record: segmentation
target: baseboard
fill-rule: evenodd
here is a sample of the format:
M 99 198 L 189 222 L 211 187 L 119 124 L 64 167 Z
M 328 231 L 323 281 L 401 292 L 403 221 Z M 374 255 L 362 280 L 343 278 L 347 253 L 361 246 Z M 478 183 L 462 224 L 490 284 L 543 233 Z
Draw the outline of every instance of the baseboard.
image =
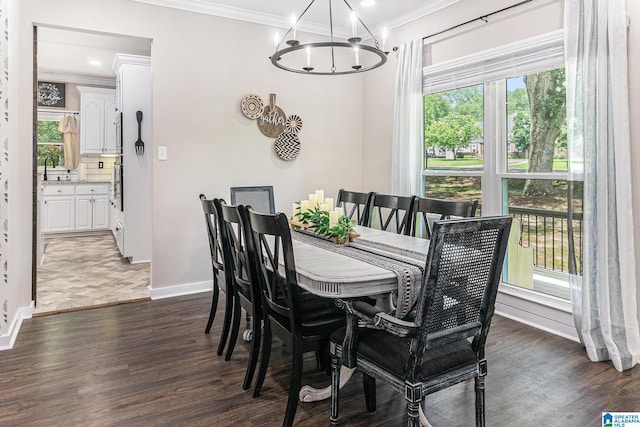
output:
M 533 327 L 579 343 L 579 339 L 574 324 L 572 314 L 554 300 L 546 303 L 539 298 L 535 301 L 510 292 L 506 292 L 500 290 L 496 301 L 495 310 L 496 314 Z
M 0 336 L 0 351 L 12 349 L 19 332 L 23 319 L 30 319 L 34 311 L 35 306 L 32 300 L 30 306 L 26 307 L 19 308 L 16 315 L 12 321 L 7 335 Z
M 208 281 L 198 282 L 193 283 L 178 285 L 156 288 L 149 286 L 150 298 L 154 300 L 174 297 L 212 291 L 213 287 L 213 280 Z

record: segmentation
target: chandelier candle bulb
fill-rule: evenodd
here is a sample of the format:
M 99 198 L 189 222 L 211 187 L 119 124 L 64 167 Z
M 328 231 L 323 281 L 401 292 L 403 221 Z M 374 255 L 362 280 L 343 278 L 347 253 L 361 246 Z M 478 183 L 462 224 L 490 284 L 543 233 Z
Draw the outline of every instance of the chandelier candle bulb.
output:
M 277 31 L 274 35 L 273 39 L 274 43 L 274 46 L 277 51 L 278 47 L 280 39 L 280 35 Z
M 341 212 L 338 210 L 333 210 L 329 212 L 329 227 L 332 227 L 338 224 L 339 217 L 341 216 Z
M 382 45 L 381 50 L 384 52 L 386 52 L 386 43 L 388 35 L 388 31 L 386 27 L 382 29 Z
M 350 16 L 352 27 L 352 37 L 357 37 L 357 17 L 355 12 L 353 11 L 352 11 Z
M 292 30 L 292 40 L 296 40 L 296 16 L 292 14 L 290 20 L 291 20 Z
M 306 64 L 307 68 L 311 68 L 311 48 L 309 47 L 308 46 L 306 50 L 307 58 Z
M 354 47 L 355 59 L 355 64 L 356 66 L 360 66 L 359 51 L 358 47 Z
M 316 193 L 317 202 L 318 204 L 322 204 L 325 203 L 324 192 L 324 190 L 316 190 L 315 195 Z
M 333 198 L 330 198 L 328 197 L 324 199 L 324 202 L 327 206 L 327 210 L 330 212 L 334 210 L 334 205 Z

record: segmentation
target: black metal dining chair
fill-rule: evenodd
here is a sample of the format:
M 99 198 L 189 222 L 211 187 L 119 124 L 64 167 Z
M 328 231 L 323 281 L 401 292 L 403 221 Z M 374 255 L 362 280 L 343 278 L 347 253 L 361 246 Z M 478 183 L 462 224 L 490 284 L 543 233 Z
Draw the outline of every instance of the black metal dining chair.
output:
M 256 254 L 252 248 L 253 242 L 250 232 L 250 228 L 247 213 L 247 209 L 244 205 L 232 206 L 221 204 L 223 222 L 230 252 L 234 277 L 234 287 L 235 293 L 234 297 L 233 317 L 229 344 L 226 355 L 230 358 L 233 352 L 240 328 L 241 306 L 253 318 L 251 346 L 248 363 L 243 383 L 243 390 L 250 388 L 257 363 L 261 339 L 262 323 L 263 316 L 262 311 L 262 300 L 260 287 L 258 281 L 251 279 L 257 277 L 257 266 L 255 257 L 251 258 L 248 253 Z
M 287 405 L 282 426 L 291 426 L 294 421 L 302 379 L 303 367 L 303 353 L 311 351 L 328 352 L 328 340 L 331 333 L 345 325 L 345 316 L 343 311 L 335 306 L 332 300 L 318 297 L 302 291 L 298 284 L 289 223 L 285 214 L 279 213 L 273 215 L 261 214 L 249 209 L 249 216 L 255 252 L 252 256 L 259 260 L 259 278 L 263 299 L 264 323 L 262 341 L 262 356 L 254 390 L 254 397 L 260 394 L 269 363 L 273 333 L 282 340 L 292 352 L 291 373 Z
M 364 225 L 382 230 L 395 232 L 398 234 L 409 234 L 411 230 L 411 223 L 412 213 L 415 196 L 400 196 L 381 194 L 375 193 L 372 199 L 368 222 Z
M 410 232 L 411 236 L 430 238 L 431 232 L 430 227 L 432 222 L 437 219 L 442 220 L 454 218 L 466 218 L 475 216 L 478 206 L 478 200 L 471 200 L 467 201 L 430 198 L 416 197 L 412 214 L 411 224 L 412 228 Z
M 487 373 L 487 362 L 485 358 L 485 344 L 494 309 L 512 218 L 507 216 L 435 221 L 414 321 L 400 320 L 361 301 L 346 302 L 347 326 L 331 335 L 332 395 L 330 423 L 333 427 L 338 425 L 340 366 L 356 367 L 363 372 L 364 391 L 367 411 L 375 411 L 375 380 L 379 379 L 404 395 L 407 402 L 408 426 L 418 426 L 420 408 L 425 396 L 453 385 L 474 378 L 476 426 L 485 426 L 485 377 Z M 357 327 L 360 321 L 375 327 Z
M 371 201 L 375 193 L 371 192 L 367 193 L 350 191 L 342 189 L 340 189 L 336 201 L 336 206 L 342 206 L 344 215 L 351 219 L 354 219 L 358 225 L 364 225 L 368 224 L 371 205 Z
M 233 276 L 232 269 L 230 262 L 230 254 L 223 248 L 222 239 L 223 228 L 221 226 L 222 219 L 221 202 L 224 203 L 223 199 L 206 199 L 205 194 L 200 194 L 199 198 L 201 202 L 204 214 L 209 245 L 213 272 L 213 291 L 212 302 L 209 316 L 205 330 L 205 334 L 209 334 L 216 315 L 220 289 L 225 293 L 225 309 L 223 325 L 220 341 L 217 350 L 218 355 L 222 354 L 228 337 L 230 328 L 234 302 Z M 227 356 L 224 360 L 229 360 Z

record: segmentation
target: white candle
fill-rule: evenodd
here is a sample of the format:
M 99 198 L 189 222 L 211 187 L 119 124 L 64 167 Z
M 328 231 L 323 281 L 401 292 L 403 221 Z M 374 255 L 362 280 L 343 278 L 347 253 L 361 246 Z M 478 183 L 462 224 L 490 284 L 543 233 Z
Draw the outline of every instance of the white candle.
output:
M 316 190 L 315 194 L 316 194 L 318 204 L 320 204 L 325 203 L 324 194 L 324 190 Z
M 290 19 L 292 28 L 292 40 L 296 40 L 296 16 L 292 14 Z
M 352 11 L 350 16 L 352 27 L 352 37 L 354 37 L 354 39 L 357 35 L 357 17 L 355 12 L 353 11 Z
M 333 203 L 333 198 L 330 198 L 328 197 L 324 199 L 324 202 L 327 206 L 327 210 L 329 211 L 333 211 L 334 209 Z
M 311 68 L 311 49 L 312 48 L 308 47 L 306 49 L 307 58 L 306 65 L 307 68 Z
M 314 192 L 313 194 L 309 194 L 308 201 L 309 199 L 309 209 L 313 210 L 314 209 L 318 206 L 318 203 L 317 196 Z
M 341 212 L 338 210 L 334 210 L 329 212 L 329 226 L 331 227 L 336 226 L 341 215 Z
M 323 203 L 319 204 L 319 209 L 322 211 L 328 211 L 327 206 L 327 204 L 326 203 Z
M 308 200 L 304 200 L 300 202 L 300 209 L 301 213 L 307 212 L 309 209 L 309 202 Z
M 355 65 L 358 66 L 360 65 L 359 54 L 359 49 L 358 47 L 354 47 L 355 57 Z
M 382 33 L 382 49 L 380 49 L 384 52 L 386 52 L 386 44 L 388 33 L 388 31 L 386 27 L 384 27 Z

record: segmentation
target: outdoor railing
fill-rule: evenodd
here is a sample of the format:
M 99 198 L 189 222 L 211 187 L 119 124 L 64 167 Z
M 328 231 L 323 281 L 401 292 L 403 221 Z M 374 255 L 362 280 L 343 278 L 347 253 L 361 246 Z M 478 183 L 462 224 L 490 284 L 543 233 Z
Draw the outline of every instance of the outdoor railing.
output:
M 534 208 L 509 206 L 509 214 L 520 221 L 522 230 L 520 244 L 524 247 L 532 247 L 534 254 L 534 264 L 539 267 L 582 275 L 582 244 L 583 218 L 582 212 L 573 213 L 569 223 L 569 213 L 565 211 L 559 211 Z

